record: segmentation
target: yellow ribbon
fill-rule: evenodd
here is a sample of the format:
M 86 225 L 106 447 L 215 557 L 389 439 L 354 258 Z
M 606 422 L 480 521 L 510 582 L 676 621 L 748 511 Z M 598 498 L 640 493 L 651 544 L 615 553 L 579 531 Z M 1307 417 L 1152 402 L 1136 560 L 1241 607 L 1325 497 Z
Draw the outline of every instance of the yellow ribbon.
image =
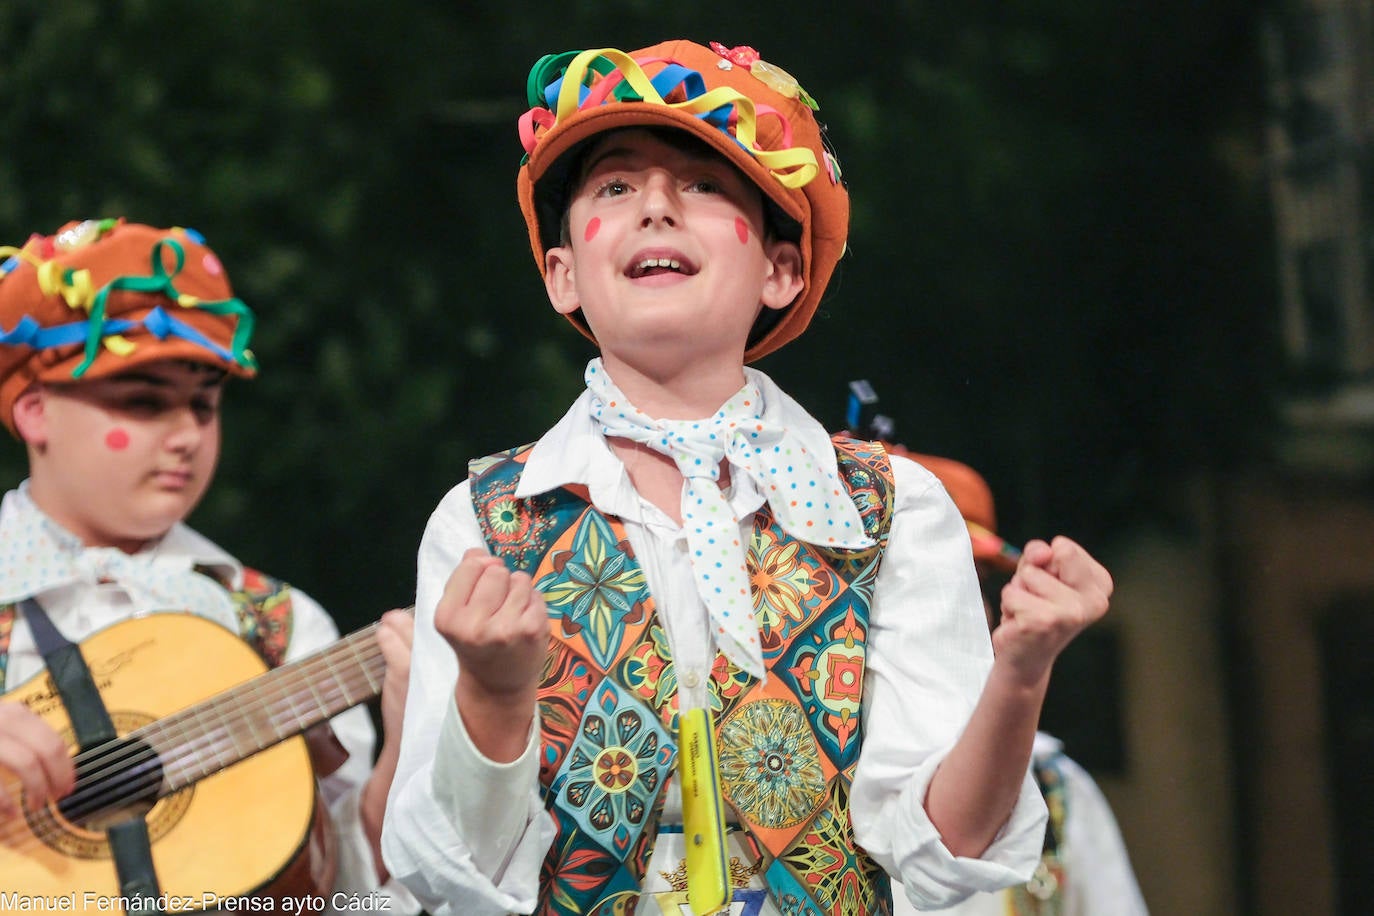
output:
M 41 292 L 46 296 L 58 296 L 73 310 L 85 310 L 89 315 L 96 293 L 90 272 L 86 269 L 68 269 L 56 260 L 42 261 L 27 251 L 9 246 L 0 247 L 0 256 L 10 255 L 19 258 L 35 267 L 37 283 Z M 126 356 L 135 349 L 135 344 L 121 335 L 110 335 L 103 339 L 104 346 L 116 355 Z
M 795 147 L 779 150 L 765 150 L 757 147 L 757 116 L 753 100 L 732 87 L 718 87 L 694 98 L 675 103 L 666 102 L 636 61 L 623 51 L 608 48 L 581 52 L 567 66 L 559 92 L 555 112 L 559 121 L 574 114 L 579 109 L 581 88 L 593 61 L 604 57 L 618 69 L 626 83 L 647 103 L 662 105 L 695 116 L 708 113 L 727 104 L 735 104 L 736 121 L 734 136 L 785 188 L 801 188 L 820 173 L 815 153 L 807 147 Z

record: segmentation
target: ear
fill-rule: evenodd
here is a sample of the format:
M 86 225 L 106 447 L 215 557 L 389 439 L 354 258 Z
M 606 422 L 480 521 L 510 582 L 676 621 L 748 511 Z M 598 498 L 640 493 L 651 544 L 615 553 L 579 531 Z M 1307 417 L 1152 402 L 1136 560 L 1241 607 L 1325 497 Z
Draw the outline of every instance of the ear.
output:
M 47 433 L 44 389 L 41 384 L 32 384 L 16 400 L 13 407 L 13 423 L 20 439 L 30 446 L 41 447 L 46 445 Z
M 571 314 L 580 308 L 580 300 L 577 294 L 573 261 L 573 254 L 571 246 L 561 246 L 548 249 L 545 255 L 545 265 L 544 280 L 548 296 L 553 306 L 558 313 L 565 315 Z
M 766 244 L 765 250 L 771 265 L 761 296 L 761 302 L 766 308 L 779 309 L 785 308 L 791 304 L 806 284 L 802 272 L 802 258 L 799 246 L 791 241 L 774 240 Z

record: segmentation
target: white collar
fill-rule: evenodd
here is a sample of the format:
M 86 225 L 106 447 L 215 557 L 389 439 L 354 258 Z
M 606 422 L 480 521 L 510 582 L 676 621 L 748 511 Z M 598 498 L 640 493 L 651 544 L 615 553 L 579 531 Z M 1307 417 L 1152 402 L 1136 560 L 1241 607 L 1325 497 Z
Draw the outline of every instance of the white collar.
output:
M 591 416 L 589 393 L 584 390 L 561 419 L 535 444 L 526 462 L 515 495 L 522 499 L 570 484 L 586 484 L 595 496 L 602 486 L 610 488 L 623 470 Z M 833 473 L 838 467 L 830 435 L 821 424 L 765 374 L 746 366 L 744 371 L 749 380 L 759 387 L 764 397 L 764 419 L 785 427 Z
M 61 560 L 75 557 L 85 549 L 79 538 L 48 517 L 31 499 L 26 481 L 6 494 L 0 506 L 0 603 L 12 603 L 76 581 L 69 563 Z M 243 565 L 218 546 L 186 525 L 177 522 L 163 537 L 140 552 L 139 556 L 155 555 L 159 560 L 178 561 L 187 568 L 196 567 L 207 570 L 234 590 L 242 587 Z

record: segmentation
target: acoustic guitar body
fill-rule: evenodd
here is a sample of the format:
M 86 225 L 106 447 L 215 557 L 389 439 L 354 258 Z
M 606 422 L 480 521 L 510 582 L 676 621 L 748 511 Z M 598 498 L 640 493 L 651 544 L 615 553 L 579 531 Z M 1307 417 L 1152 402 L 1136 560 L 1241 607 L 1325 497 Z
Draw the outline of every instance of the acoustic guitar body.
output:
M 52 803 L 0 827 L 0 890 L 47 898 L 75 895 L 75 909 L 120 911 L 99 903 L 119 897 L 119 884 L 104 829 L 135 811 L 144 811 L 160 888 L 177 909 L 213 909 L 222 898 L 328 894 L 334 875 L 333 842 L 305 740 L 297 735 L 246 756 L 224 746 L 223 718 L 233 717 L 233 706 L 213 705 L 198 719 L 179 723 L 175 735 L 159 735 L 160 721 L 264 673 L 267 666 L 245 642 L 215 623 L 193 615 L 172 613 L 130 619 L 98 632 L 79 645 L 120 737 L 142 728 L 141 753 L 156 752 L 168 780 L 179 772 L 178 788 L 151 803 L 141 802 L 94 816 L 69 819 Z M 0 702 L 25 703 L 75 745 L 66 711 L 46 671 L 0 698 Z M 139 750 L 127 750 L 116 756 L 127 759 Z M 223 769 L 225 754 L 237 761 Z

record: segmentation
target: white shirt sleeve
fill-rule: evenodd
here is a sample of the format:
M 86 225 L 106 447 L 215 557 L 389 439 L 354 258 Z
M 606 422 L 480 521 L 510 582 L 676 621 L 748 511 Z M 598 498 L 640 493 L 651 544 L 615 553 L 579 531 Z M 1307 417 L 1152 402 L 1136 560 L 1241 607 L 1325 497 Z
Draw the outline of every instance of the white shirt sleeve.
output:
M 447 579 L 467 549 L 484 545 L 472 508 L 468 484 L 462 483 L 446 496 L 430 519 L 419 551 L 415 638 L 400 758 L 384 821 L 383 850 L 389 870 L 413 892 L 434 916 L 480 916 L 533 911 L 537 899 L 539 870 L 554 836 L 553 820 L 543 809 L 538 792 L 538 721 L 534 723 L 525 753 L 511 764 L 497 764 L 481 756 L 468 739 L 453 698 L 458 669 L 453 651 L 434 628 L 434 610 Z
M 419 913 L 419 905 L 403 886 L 390 879 L 385 885 L 379 882 L 372 851 L 362 822 L 360 806 L 361 793 L 372 771 L 375 731 L 367 708 L 359 704 L 330 719 L 330 728 L 349 756 L 338 769 L 320 781 L 322 795 L 338 839 L 338 865 L 331 901 L 347 904 L 371 897 L 367 902 L 379 910 L 382 899 L 387 901 L 386 911 L 404 914 Z M 314 599 L 294 587 L 291 591 L 292 605 L 292 628 L 285 661 L 290 663 L 338 642 L 339 633 L 335 622 Z
M 1066 756 L 1060 756 L 1057 762 L 1064 779 L 1066 817 L 1061 855 L 1066 881 L 1066 916 L 1092 916 L 1103 913 L 1125 916 L 1147 916 L 1147 908 L 1133 871 L 1119 826 L 1104 795 L 1092 777 L 1078 764 Z
M 900 878 L 911 901 L 921 908 L 947 907 L 975 892 L 993 890 L 1027 880 L 1039 860 L 1047 815 L 1044 802 L 1028 769 L 1016 806 L 991 846 L 977 859 L 953 856 L 943 844 L 923 805 L 934 772 L 957 740 L 979 697 L 992 664 L 992 648 L 964 521 L 936 478 L 914 462 L 894 456 L 895 506 L 889 542 L 878 576 L 871 608 L 863 744 L 852 789 L 851 810 L 856 840 L 891 874 Z

